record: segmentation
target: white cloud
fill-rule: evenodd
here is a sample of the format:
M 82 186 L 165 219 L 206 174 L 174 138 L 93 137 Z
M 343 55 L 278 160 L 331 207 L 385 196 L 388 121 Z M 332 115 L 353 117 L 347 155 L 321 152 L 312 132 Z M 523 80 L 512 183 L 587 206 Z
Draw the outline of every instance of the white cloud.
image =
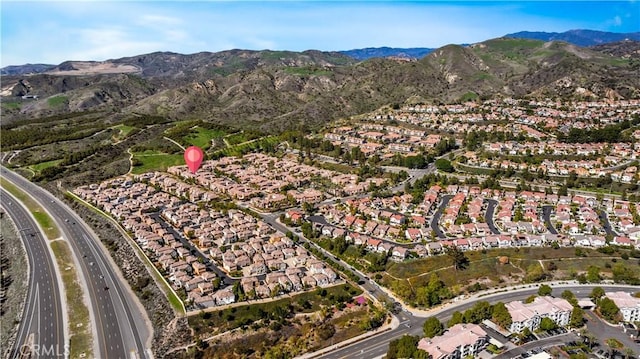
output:
M 73 31 L 77 34 L 78 40 L 78 45 L 74 51 L 69 54 L 72 59 L 81 60 L 91 59 L 94 60 L 103 60 L 146 53 L 161 50 L 163 50 L 164 44 L 160 41 L 146 41 L 133 38 L 129 29 L 113 28 L 90 28 Z
M 147 14 L 142 16 L 138 19 L 138 23 L 144 26 L 155 27 L 161 27 L 169 25 L 178 25 L 183 24 L 183 20 L 179 18 L 175 17 L 162 15 L 152 14 Z
M 622 24 L 622 18 L 619 16 L 615 16 L 613 20 L 613 24 L 616 26 L 621 26 Z

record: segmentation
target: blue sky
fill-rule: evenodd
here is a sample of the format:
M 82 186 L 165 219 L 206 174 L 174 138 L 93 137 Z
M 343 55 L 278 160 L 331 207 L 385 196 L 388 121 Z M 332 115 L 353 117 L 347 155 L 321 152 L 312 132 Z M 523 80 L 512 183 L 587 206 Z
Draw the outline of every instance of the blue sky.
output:
M 545 1 L 492 1 L 488 2 L 432 1 L 393 2 L 389 1 L 101 1 L 2 1 L 0 5 L 1 19 L 1 51 L 0 66 L 34 63 L 48 63 L 57 64 L 66 60 L 104 60 L 159 51 L 172 51 L 186 54 L 204 51 L 221 51 L 235 48 L 259 50 L 265 49 L 301 51 L 311 49 L 327 51 L 371 47 L 438 47 L 452 43 L 473 43 L 519 31 L 551 31 L 560 32 L 572 29 L 587 29 L 616 32 L 640 32 L 640 0 L 571 2 Z

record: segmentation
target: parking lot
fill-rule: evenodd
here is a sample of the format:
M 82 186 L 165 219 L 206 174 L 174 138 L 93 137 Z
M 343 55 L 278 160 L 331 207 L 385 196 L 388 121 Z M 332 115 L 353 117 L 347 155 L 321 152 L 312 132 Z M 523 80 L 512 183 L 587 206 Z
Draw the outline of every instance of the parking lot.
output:
M 567 333 L 567 330 L 563 328 L 557 328 L 552 330 L 544 332 L 533 334 L 539 339 L 543 339 Z

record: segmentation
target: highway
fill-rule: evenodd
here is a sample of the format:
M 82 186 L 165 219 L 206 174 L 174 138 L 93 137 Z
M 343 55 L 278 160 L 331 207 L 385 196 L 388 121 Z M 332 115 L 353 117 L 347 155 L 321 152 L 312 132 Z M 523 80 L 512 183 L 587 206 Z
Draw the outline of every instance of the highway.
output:
M 53 195 L 2 166 L 2 176 L 9 180 L 39 202 L 42 207 L 54 218 L 64 238 L 69 242 L 79 268 L 80 280 L 89 299 L 89 307 L 94 335 L 94 347 L 98 352 L 93 354 L 98 358 L 151 358 L 151 350 L 146 348 L 147 342 L 151 335 L 147 326 L 148 320 L 127 283 L 118 274 L 119 270 L 100 241 L 78 215 Z
M 27 297 L 15 342 L 7 358 L 18 358 L 27 353 L 33 353 L 35 357 L 44 358 L 64 357 L 65 352 L 65 345 L 69 342 L 65 337 L 65 318 L 61 299 L 63 294 L 60 290 L 57 279 L 55 265 L 50 254 L 47 241 L 39 230 L 35 221 L 28 211 L 4 189 L 0 189 L 0 202 L 7 213 L 15 223 L 25 248 L 29 264 L 29 279 Z
M 322 355 L 317 356 L 317 358 L 327 359 L 352 358 L 364 359 L 379 358 L 387 354 L 389 342 L 406 334 L 421 337 L 423 332 L 422 326 L 425 318 L 412 315 L 410 311 L 403 311 L 398 316 L 400 324 L 397 328 L 372 336 L 352 344 L 341 347 Z M 508 302 L 516 300 L 523 300 L 533 294 L 537 294 L 538 286 L 494 294 L 479 298 L 474 298 L 456 302 L 442 308 L 432 310 L 429 316 L 436 316 L 441 322 L 446 323 L 455 311 L 463 312 L 471 307 L 478 301 L 484 300 L 491 303 L 502 302 Z M 592 287 L 599 286 L 606 291 L 622 290 L 632 293 L 638 290 L 638 287 L 609 285 L 563 285 L 553 287 L 553 295 L 559 298 L 563 290 L 570 290 L 579 298 L 587 298 Z

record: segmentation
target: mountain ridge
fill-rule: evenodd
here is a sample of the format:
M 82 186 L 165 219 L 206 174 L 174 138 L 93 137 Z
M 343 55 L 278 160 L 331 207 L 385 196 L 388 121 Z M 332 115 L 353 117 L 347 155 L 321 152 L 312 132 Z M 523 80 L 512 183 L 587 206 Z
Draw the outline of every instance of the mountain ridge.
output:
M 303 52 L 235 50 L 213 53 L 204 52 L 188 55 L 160 52 L 92 63 L 112 69 L 121 66 L 134 66 L 136 72 L 77 75 L 76 71 L 89 62 L 66 62 L 57 67 L 58 72 L 23 76 L 3 76 L 2 100 L 3 118 L 10 121 L 82 111 L 103 111 L 109 115 L 146 114 L 179 120 L 197 118 L 205 121 L 272 132 L 298 126 L 319 127 L 328 121 L 368 112 L 386 105 L 403 103 L 410 98 L 422 98 L 432 103 L 455 102 L 500 96 L 580 99 L 591 98 L 640 98 L 640 72 L 634 58 L 627 58 L 622 55 L 637 48 L 628 43 L 613 44 L 602 50 L 581 47 L 567 43 L 513 38 L 497 38 L 466 46 L 448 44 L 415 61 L 401 61 L 391 58 L 375 58 L 359 61 L 338 52 L 307 51 Z
M 576 29 L 563 32 L 522 31 L 505 35 L 501 37 L 532 39 L 546 41 L 563 41 L 581 46 L 592 46 L 628 40 L 640 41 L 640 32 L 626 33 L 619 33 L 582 29 Z M 369 47 L 357 49 L 334 51 L 320 51 L 325 52 L 339 53 L 360 61 L 372 58 L 380 58 L 393 57 L 413 59 L 421 59 L 437 48 L 418 47 L 405 48 L 382 46 L 384 47 Z M 47 72 L 59 67 L 68 62 L 81 62 L 79 61 L 66 61 L 58 65 L 50 64 L 36 64 L 12 65 L 0 68 L 0 75 L 23 75 Z M 126 59 L 140 58 L 149 55 L 182 56 L 192 56 L 202 54 L 212 54 L 230 52 L 252 51 L 259 52 L 259 50 L 250 50 L 233 49 L 216 52 L 210 52 L 204 51 L 188 55 L 167 51 L 160 51 L 148 54 L 129 56 L 118 59 L 111 59 L 102 62 L 113 62 Z M 307 50 L 302 52 L 313 52 L 318 50 Z M 100 62 L 102 61 L 81 61 L 85 62 Z M 467 47 L 470 44 L 459 44 Z
M 580 46 L 591 46 L 627 40 L 631 40 L 640 41 L 640 32 L 626 33 L 619 33 L 580 29 L 576 29 L 560 33 L 556 32 L 547 32 L 523 31 L 506 35 L 503 37 L 518 38 L 523 38 L 541 40 L 546 42 L 551 41 L 563 41 Z

